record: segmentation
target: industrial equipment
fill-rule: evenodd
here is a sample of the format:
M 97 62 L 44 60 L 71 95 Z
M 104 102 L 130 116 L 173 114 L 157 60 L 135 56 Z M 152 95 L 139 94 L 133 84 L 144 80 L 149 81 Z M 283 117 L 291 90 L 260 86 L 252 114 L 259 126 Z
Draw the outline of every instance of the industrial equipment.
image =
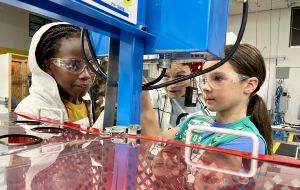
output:
M 108 53 L 109 59 L 108 74 L 100 73 L 99 77 L 107 78 L 107 89 L 104 122 L 104 127 L 108 127 L 113 125 L 113 117 L 117 98 L 117 125 L 129 126 L 130 125 L 139 125 L 140 121 L 140 104 L 142 84 L 142 76 L 143 56 L 146 54 L 158 54 L 163 63 L 171 59 L 217 59 L 224 58 L 224 52 L 225 38 L 227 30 L 227 20 L 229 8 L 229 1 L 210 0 L 204 1 L 192 0 L 187 3 L 177 0 L 163 0 L 143 1 L 133 0 L 129 1 L 121 0 L 58 0 L 39 1 L 29 0 L 15 0 L 9 1 L 1 0 L 1 2 L 8 4 L 59 20 L 69 22 L 105 36 L 110 37 L 97 42 L 91 42 L 95 47 L 99 46 L 105 49 L 105 45 L 98 44 L 109 41 L 109 48 Z M 230 55 L 220 63 L 220 64 L 201 72 L 159 85 L 155 85 L 155 82 L 143 86 L 143 89 L 148 90 L 155 88 L 189 79 L 216 68 L 226 62 Z M 245 28 L 247 17 L 248 2 L 244 1 L 244 13 L 242 23 L 242 32 L 239 34 L 236 45 L 230 54 L 233 54 L 242 37 Z M 87 32 L 83 32 L 83 37 L 88 37 Z M 95 49 L 97 54 L 99 49 Z M 102 52 L 101 55 L 106 54 Z
M 284 82 L 283 80 L 279 80 L 277 83 L 277 85 L 275 97 L 275 125 L 279 125 L 284 123 L 284 119 L 285 113 L 286 113 L 288 109 L 289 97 L 288 89 L 285 87 Z

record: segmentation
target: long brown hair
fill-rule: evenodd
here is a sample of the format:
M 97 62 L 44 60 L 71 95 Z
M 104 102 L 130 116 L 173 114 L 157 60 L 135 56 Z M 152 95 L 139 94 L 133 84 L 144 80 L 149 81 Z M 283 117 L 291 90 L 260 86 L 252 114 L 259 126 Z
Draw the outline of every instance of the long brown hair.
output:
M 269 116 L 266 105 L 262 98 L 256 93 L 260 88 L 265 80 L 266 74 L 266 69 L 264 60 L 259 50 L 255 47 L 251 45 L 247 44 L 240 44 L 240 45 L 234 55 L 230 58 L 229 62 L 234 68 L 237 73 L 245 75 L 250 77 L 254 77 L 258 78 L 258 85 L 254 92 L 253 92 L 249 98 L 249 101 L 247 109 L 247 115 L 250 115 L 252 121 L 266 141 L 267 144 L 268 154 L 272 154 L 272 139 L 271 137 L 272 133 L 270 116 Z M 225 54 L 228 54 L 232 46 L 230 45 L 225 47 Z

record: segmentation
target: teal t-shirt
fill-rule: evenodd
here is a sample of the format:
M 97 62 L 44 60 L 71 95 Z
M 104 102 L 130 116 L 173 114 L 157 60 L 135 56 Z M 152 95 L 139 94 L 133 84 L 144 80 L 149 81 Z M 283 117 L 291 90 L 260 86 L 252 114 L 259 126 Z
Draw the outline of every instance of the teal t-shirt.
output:
M 175 135 L 175 140 L 182 141 L 186 141 L 186 133 L 189 126 L 196 125 L 200 127 L 204 125 L 206 126 L 224 128 L 251 132 L 259 137 L 259 154 L 263 154 L 267 153 L 267 147 L 266 143 L 264 139 L 261 135 L 256 127 L 250 119 L 250 117 L 245 117 L 235 122 L 226 124 L 214 122 L 210 123 L 209 124 L 208 119 L 202 116 L 192 116 L 183 121 L 179 126 L 180 128 L 179 132 Z M 218 147 L 223 148 L 231 149 L 241 151 L 252 152 L 252 140 L 246 137 L 242 137 L 225 134 L 220 134 L 208 132 L 193 132 L 191 140 L 192 143 Z M 211 118 L 212 120 L 215 118 Z

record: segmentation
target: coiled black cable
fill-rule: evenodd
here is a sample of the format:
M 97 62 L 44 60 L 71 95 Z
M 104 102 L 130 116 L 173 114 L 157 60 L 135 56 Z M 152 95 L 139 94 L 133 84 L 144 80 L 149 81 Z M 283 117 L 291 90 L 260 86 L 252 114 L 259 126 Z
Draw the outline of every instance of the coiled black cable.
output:
M 166 70 L 168 69 L 164 68 L 163 69 L 159 77 L 155 79 L 154 80 L 149 82 L 145 84 L 143 84 L 143 88 L 145 86 L 150 86 L 155 84 L 161 80 L 164 76 L 166 74 Z
M 91 57 L 93 61 L 97 66 L 98 69 L 99 67 L 100 74 L 106 79 L 107 79 L 107 75 L 98 62 L 96 58 L 96 53 L 95 55 L 94 48 L 93 48 L 89 35 L 90 37 L 88 30 L 84 29 L 85 39 L 86 37 L 88 45 L 91 55 Z

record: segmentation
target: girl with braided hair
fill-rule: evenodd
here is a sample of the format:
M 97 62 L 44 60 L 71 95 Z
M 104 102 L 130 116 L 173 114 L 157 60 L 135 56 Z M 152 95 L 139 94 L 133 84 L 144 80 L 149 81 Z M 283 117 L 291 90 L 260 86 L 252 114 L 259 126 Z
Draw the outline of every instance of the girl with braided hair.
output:
M 28 60 L 30 69 L 32 73 L 32 84 L 29 90 L 30 91 L 30 95 L 20 102 L 15 111 L 21 113 L 38 114 L 38 109 L 42 107 L 55 108 L 63 110 L 64 114 L 64 120 L 87 126 L 91 126 L 93 124 L 91 108 L 90 99 L 87 93 L 95 79 L 95 74 L 91 72 L 82 59 L 80 37 L 81 28 L 62 22 L 58 22 L 45 25 L 38 30 L 33 37 L 30 47 Z M 48 118 L 55 119 L 59 119 L 59 114 L 52 111 L 46 111 L 42 113 Z

